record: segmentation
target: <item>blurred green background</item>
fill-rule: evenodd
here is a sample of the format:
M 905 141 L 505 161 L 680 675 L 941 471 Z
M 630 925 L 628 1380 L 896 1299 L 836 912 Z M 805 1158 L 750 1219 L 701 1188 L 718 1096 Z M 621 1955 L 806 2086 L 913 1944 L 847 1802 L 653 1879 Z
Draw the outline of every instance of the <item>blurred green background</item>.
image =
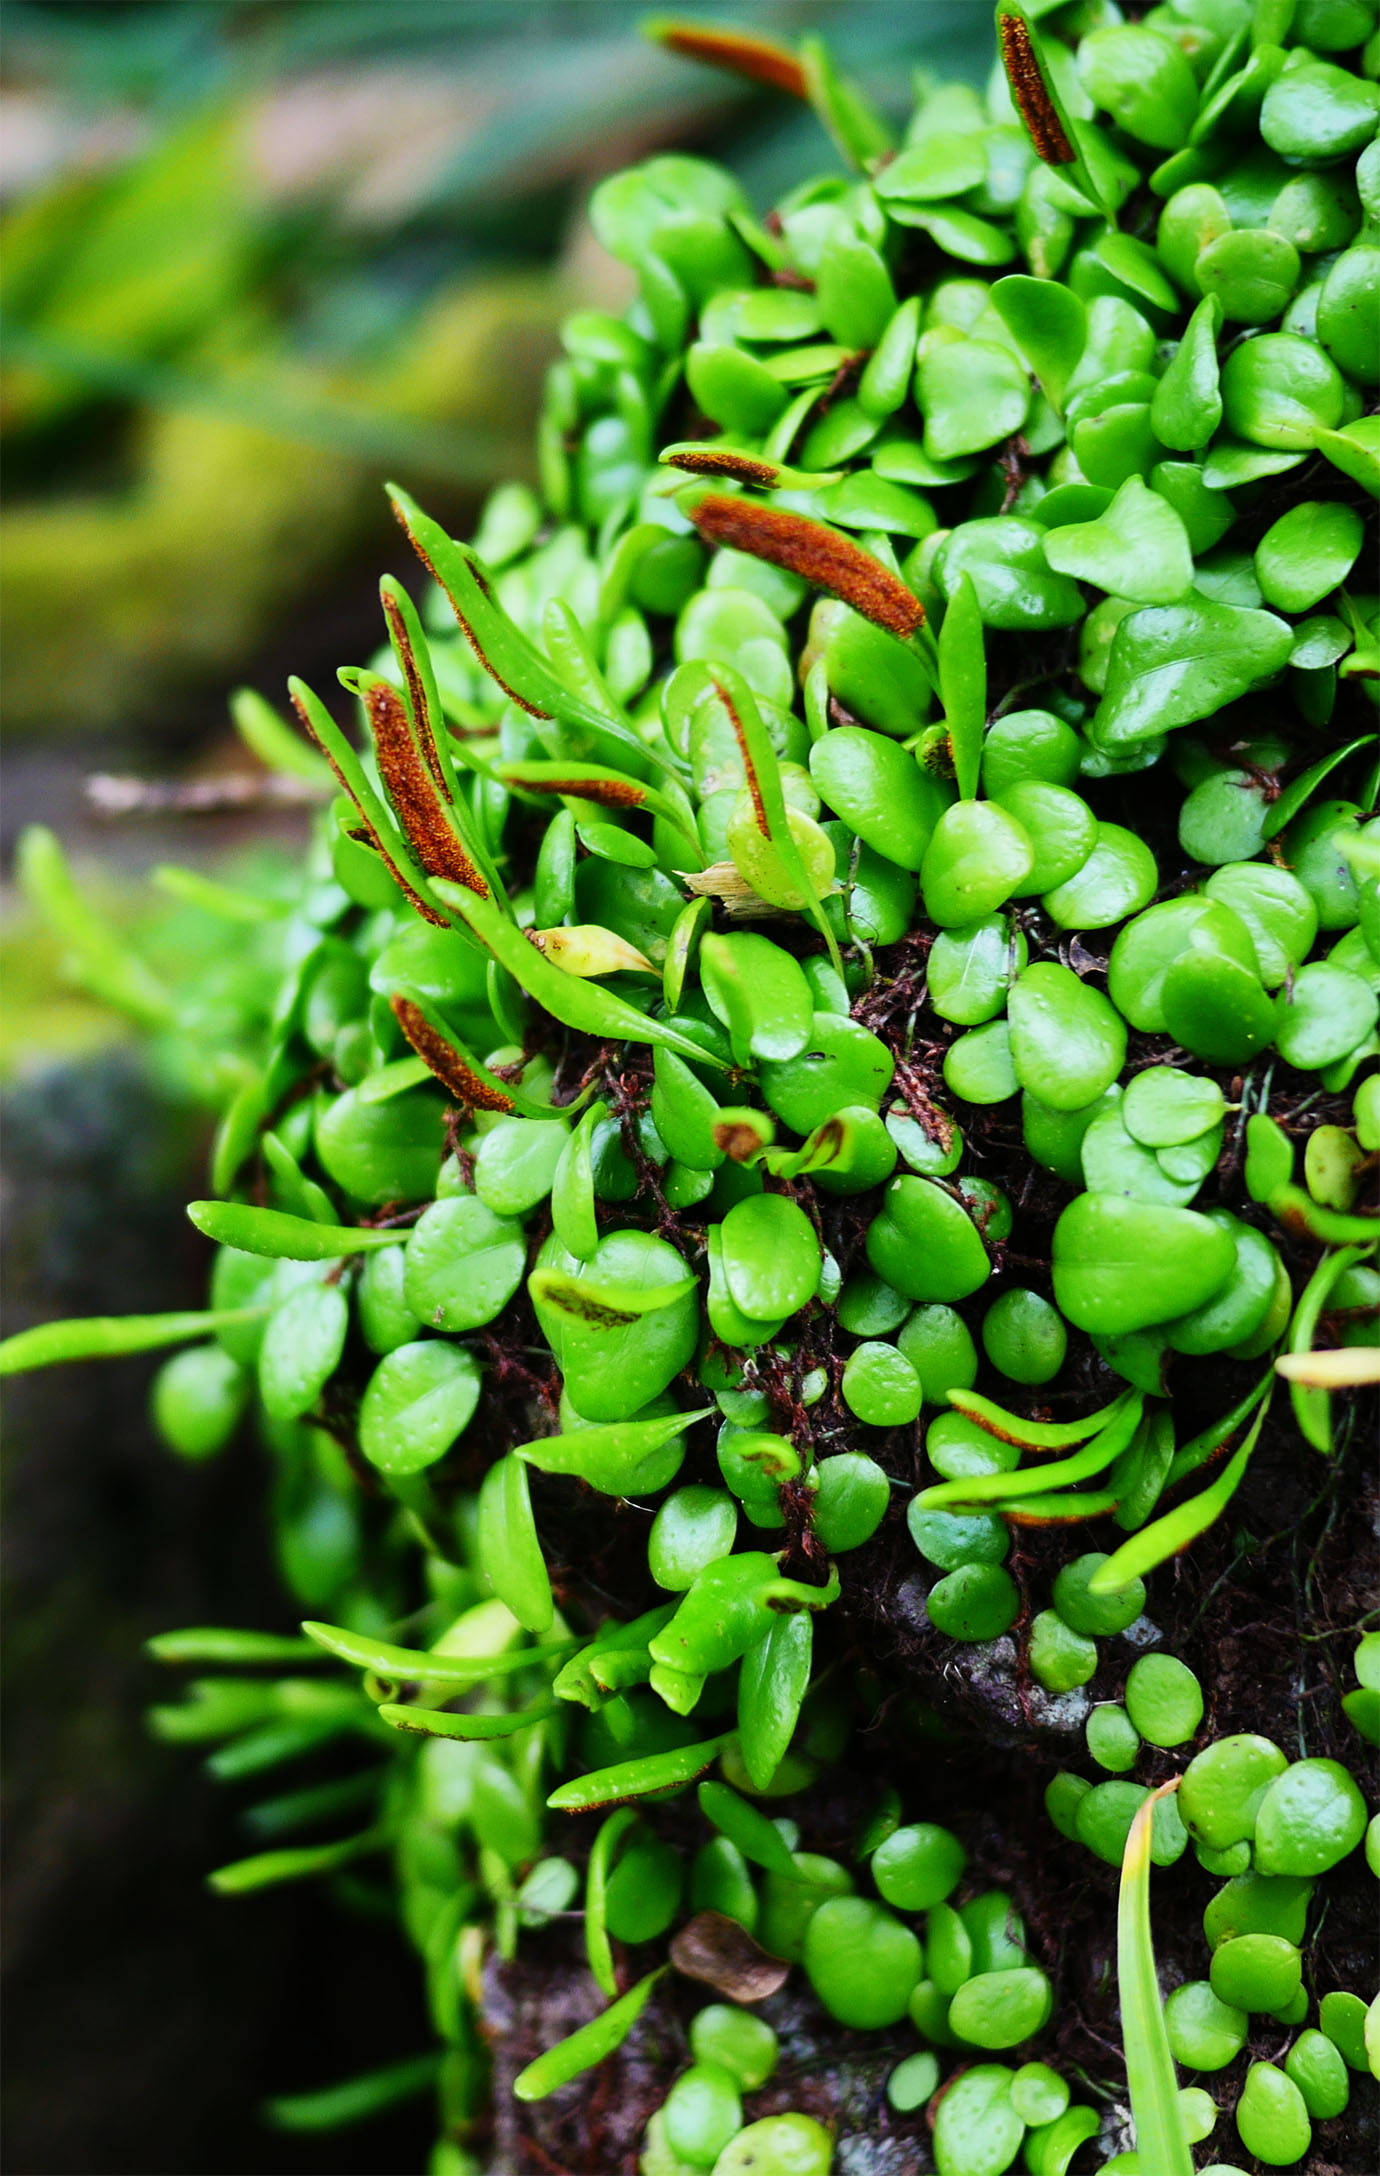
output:
M 417 580 L 380 489 L 393 475 L 459 534 L 497 479 L 531 475 L 530 428 L 561 315 L 581 303 L 621 306 L 626 275 L 593 245 L 582 207 L 601 174 L 664 147 L 689 147 L 731 165 L 759 206 L 835 157 L 803 106 L 674 58 L 638 37 L 636 0 L 7 0 L 0 84 L 0 452 L 0 719 L 5 787 L 0 825 L 0 1077 L 4 1082 L 6 1329 L 54 1314 L 196 1305 L 205 1262 L 180 1213 L 206 1140 L 208 1083 L 196 1077 L 197 1023 L 245 1003 L 240 960 L 221 927 L 141 882 L 163 860 L 215 869 L 299 853 L 303 813 L 264 805 L 197 815 L 138 804 L 208 793 L 250 764 L 229 726 L 226 691 L 247 683 L 277 699 L 290 669 L 320 684 L 376 646 L 379 573 Z M 20 2176 L 420 2168 L 426 2149 L 425 2109 L 331 2139 L 272 2137 L 255 2116 L 263 2095 L 326 2083 L 377 2054 L 380 2016 L 401 2056 L 424 2034 L 412 1967 L 389 1932 L 304 1891 L 236 1907 L 204 1896 L 203 1871 L 244 1849 L 228 1808 L 184 1756 L 145 1739 L 140 1710 L 157 1691 L 139 1642 L 172 1623 L 281 1621 L 262 1523 L 261 1474 L 248 1445 L 210 1469 L 180 1467 L 154 1445 L 142 1408 L 150 1369 L 128 1364 L 33 1377 L 6 1400 L 6 2166 Z M 979 80 L 992 54 L 987 0 L 746 0 L 673 10 L 792 36 L 817 30 L 886 111 L 908 108 L 914 67 Z M 185 1034 L 144 1050 L 121 1019 L 64 977 L 63 947 L 13 885 L 13 840 L 35 819 L 57 830 L 100 913 L 143 946 L 183 1006 Z M 86 789 L 93 772 L 140 780 L 132 814 L 100 815 Z

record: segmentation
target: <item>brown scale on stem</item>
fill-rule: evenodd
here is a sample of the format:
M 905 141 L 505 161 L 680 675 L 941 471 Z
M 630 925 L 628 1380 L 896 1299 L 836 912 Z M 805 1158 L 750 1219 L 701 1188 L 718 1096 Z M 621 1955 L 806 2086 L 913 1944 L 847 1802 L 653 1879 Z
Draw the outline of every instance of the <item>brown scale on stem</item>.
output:
M 398 992 L 390 1000 L 391 1009 L 411 1047 L 466 1111 L 481 1109 L 512 1113 L 514 1101 L 473 1072 L 456 1049 L 433 1028 L 417 1006 Z
M 998 34 L 1003 63 L 1013 97 L 1038 157 L 1046 164 L 1056 166 L 1071 164 L 1078 156 L 1063 127 L 1034 50 L 1029 28 L 1023 18 L 1003 11 L 998 20 Z
M 865 618 L 904 641 L 924 624 L 924 607 L 899 578 L 850 539 L 807 517 L 726 495 L 708 494 L 691 511 L 691 519 L 704 541 L 740 550 L 794 573 L 843 601 Z

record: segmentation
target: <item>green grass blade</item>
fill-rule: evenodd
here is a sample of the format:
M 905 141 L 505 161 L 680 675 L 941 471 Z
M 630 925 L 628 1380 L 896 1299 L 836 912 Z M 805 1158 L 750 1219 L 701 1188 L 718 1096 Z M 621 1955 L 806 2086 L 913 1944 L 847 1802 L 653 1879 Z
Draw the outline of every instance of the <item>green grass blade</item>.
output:
M 1123 1859 L 1118 1912 L 1118 1972 L 1123 2040 L 1139 2164 L 1159 2176 L 1193 2176 L 1193 2159 L 1183 2131 L 1174 2063 L 1167 2036 L 1156 1972 L 1150 1921 L 1149 1890 L 1153 1812 L 1156 1801 L 1179 1787 L 1176 1777 L 1145 1798 L 1133 1821 Z

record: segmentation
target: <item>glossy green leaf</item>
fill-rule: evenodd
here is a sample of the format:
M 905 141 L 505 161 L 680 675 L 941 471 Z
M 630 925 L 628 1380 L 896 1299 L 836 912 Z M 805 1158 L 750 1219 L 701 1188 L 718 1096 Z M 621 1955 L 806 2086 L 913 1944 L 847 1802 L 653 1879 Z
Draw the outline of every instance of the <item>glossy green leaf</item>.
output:
M 1093 738 L 1103 749 L 1120 750 L 1175 727 L 1202 719 L 1272 678 L 1288 661 L 1293 639 L 1289 625 L 1274 615 L 1201 598 L 1142 608 L 1121 622 L 1113 642 L 1107 684 L 1092 725 Z
M 628 2036 L 667 1967 L 654 1970 L 599 2015 L 528 2064 L 513 2081 L 513 2093 L 523 2102 L 542 2100 L 616 2051 Z
M 1087 314 L 1083 302 L 1071 289 L 1053 281 L 1016 274 L 997 280 L 991 291 L 991 302 L 1055 410 L 1062 413 L 1068 382 L 1082 354 L 1087 336 Z
M 1109 1557 L 1090 1582 L 1091 1591 L 1104 1594 L 1148 1572 L 1185 1548 L 1217 1520 L 1240 1484 L 1268 1413 L 1268 1400 L 1261 1408 L 1244 1440 L 1216 1480 L 1209 1487 L 1137 1532 Z
M 1146 605 L 1167 605 L 1183 595 L 1192 579 L 1193 563 L 1188 537 L 1178 513 L 1137 476 L 1129 476 L 1103 515 L 1090 522 L 1067 525 L 1048 531 L 1044 544 L 1045 559 L 1056 571 L 1091 582 L 1110 592 Z
M 1222 313 L 1218 298 L 1208 294 L 1193 312 L 1176 350 L 1152 397 L 1150 420 L 1158 441 L 1174 450 L 1195 453 L 1207 445 L 1221 421 L 1223 407 L 1220 389 L 1216 341 Z
M 685 1452 L 677 1438 L 712 1408 L 645 1421 L 623 1421 L 545 1438 L 516 1446 L 513 1455 L 545 1472 L 573 1474 L 606 1495 L 633 1496 L 653 1492 L 670 1484 Z
M 748 1860 L 790 1881 L 798 1877 L 793 1855 L 774 1822 L 723 1782 L 700 1783 L 697 1795 L 702 1814 L 720 1833 L 728 1837 Z M 782 1619 L 782 1624 L 811 1624 L 808 1612 L 797 1618 Z M 768 1771 L 768 1781 L 775 1768 L 775 1761 Z
M 729 1031 L 735 1063 L 746 1068 L 757 1059 L 790 1060 L 806 1047 L 813 1015 L 812 996 L 802 968 L 793 956 L 765 937 L 748 933 L 719 934 L 710 930 L 703 936 L 699 953 L 700 982 L 711 1009 Z
M 704 1773 L 733 1741 L 733 1732 L 703 1742 L 637 1758 L 571 1780 L 550 1794 L 546 1805 L 557 1811 L 582 1812 L 683 1787 Z
M 511 1453 L 492 1465 L 480 1487 L 476 1539 L 480 1565 L 494 1591 L 529 1632 L 539 1636 L 550 1629 L 554 1614 L 551 1585 L 532 1513 L 526 1466 Z
M 457 1346 L 440 1340 L 418 1340 L 400 1346 L 381 1358 L 364 1392 L 359 1415 L 360 1448 L 373 1465 L 389 1476 L 415 1475 L 444 1455 L 472 1417 L 480 1391 L 480 1369 L 471 1354 Z
M 939 690 L 947 725 L 956 782 L 961 800 L 972 800 L 977 794 L 987 707 L 987 677 L 982 619 L 970 575 L 962 574 L 951 596 L 938 639 Z
M 1053 1248 L 1054 1295 L 1061 1312 L 1078 1327 L 1098 1335 L 1122 1335 L 1169 1319 L 1210 1298 L 1232 1271 L 1236 1251 L 1229 1235 L 1194 1211 L 1129 1200 L 1125 1196 L 1085 1193 L 1064 1210 L 1055 1229 Z
M 738 1721 L 741 1755 L 755 1789 L 767 1790 L 788 1751 L 810 1679 L 813 1644 L 813 1615 L 808 1609 L 778 1617 L 761 1640 L 745 1654 L 740 1668 L 738 1694 Z M 750 1853 L 743 1835 L 724 1827 L 746 1855 L 770 1866 L 758 1851 Z
M 304 1261 L 327 1261 L 399 1243 L 397 1231 L 323 1224 L 308 1218 L 234 1202 L 197 1201 L 188 1205 L 187 1214 L 197 1229 L 216 1242 L 255 1255 Z
M 737 1203 L 722 1222 L 721 1237 L 723 1274 L 733 1303 L 747 1316 L 761 1320 L 788 1317 L 812 1298 L 818 1286 L 821 1257 L 819 1241 L 803 1207 L 785 1197 L 763 1193 Z
M 191 1341 L 207 1334 L 263 1321 L 270 1311 L 268 1306 L 176 1312 L 161 1315 L 83 1318 L 40 1324 L 0 1341 L 0 1375 L 19 1373 L 72 1360 L 113 1358 Z

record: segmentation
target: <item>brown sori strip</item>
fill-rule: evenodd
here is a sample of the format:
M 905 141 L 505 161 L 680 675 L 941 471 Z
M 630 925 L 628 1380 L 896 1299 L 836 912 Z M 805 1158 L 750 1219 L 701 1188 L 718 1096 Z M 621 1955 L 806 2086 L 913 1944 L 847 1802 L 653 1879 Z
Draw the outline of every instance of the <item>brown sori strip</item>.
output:
M 455 1048 L 433 1029 L 417 1006 L 398 992 L 390 998 L 391 1008 L 408 1042 L 416 1053 L 466 1110 L 483 1109 L 512 1114 L 515 1107 L 513 1099 L 475 1074 Z
M 1033 48 L 1028 26 L 1022 17 L 1004 12 L 999 16 L 999 37 L 1002 59 L 1014 99 L 1039 159 L 1050 165 L 1066 165 L 1078 156 L 1066 134 L 1048 90 Z
M 662 458 L 665 464 L 695 474 L 723 476 L 762 488 L 772 488 L 779 473 L 776 465 L 727 449 L 711 448 L 685 449 L 664 454 Z
M 487 898 L 489 888 L 459 841 L 447 819 L 444 801 L 430 770 L 421 753 L 400 694 L 387 682 L 375 681 L 366 688 L 365 701 L 381 774 L 403 829 L 428 876 L 446 878 Z
M 753 804 L 755 821 L 762 837 L 770 839 L 770 830 L 756 768 L 737 708 L 728 690 L 711 668 L 713 683 L 726 710 L 743 759 L 748 788 Z
M 789 49 L 775 42 L 730 29 L 721 29 L 690 22 L 657 22 L 654 33 L 658 42 L 684 57 L 715 66 L 805 100 L 809 96 L 804 71 Z
M 902 639 L 912 636 L 924 622 L 924 608 L 899 578 L 852 540 L 805 516 L 733 496 L 708 494 L 689 513 L 704 541 L 739 549 L 795 573 L 842 600 L 864 617 Z
M 418 895 L 388 852 L 383 840 L 378 836 L 355 800 L 346 780 L 330 752 L 315 732 L 307 708 L 294 693 L 289 695 L 304 730 L 326 760 L 346 797 L 359 814 L 360 830 L 351 835 L 372 846 L 379 854 L 392 877 L 418 914 L 433 926 L 445 928 L 450 926 L 445 917 L 426 904 Z
M 538 793 L 565 794 L 607 807 L 641 807 L 646 799 L 646 790 L 635 782 L 612 779 L 594 781 L 577 778 L 547 778 L 539 780 L 513 779 L 512 783 L 520 791 Z
M 383 607 L 402 663 L 417 732 L 425 759 L 439 791 L 445 792 L 445 780 L 433 742 L 426 691 L 417 664 L 407 626 L 395 599 L 385 590 L 382 595 Z

